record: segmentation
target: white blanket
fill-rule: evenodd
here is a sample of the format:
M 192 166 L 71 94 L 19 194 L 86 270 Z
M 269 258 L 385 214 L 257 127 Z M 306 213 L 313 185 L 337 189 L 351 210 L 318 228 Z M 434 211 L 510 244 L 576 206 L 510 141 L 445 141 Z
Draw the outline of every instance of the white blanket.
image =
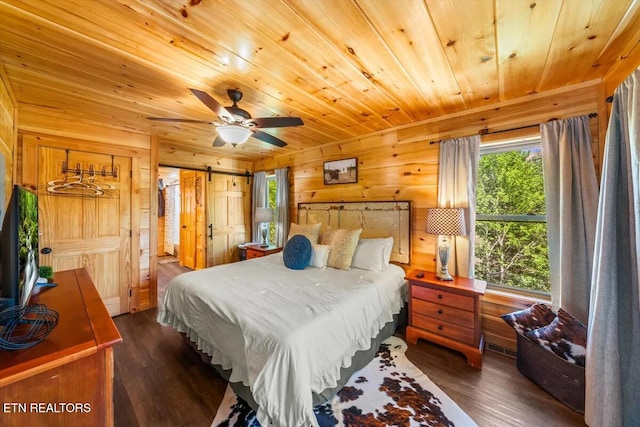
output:
M 240 381 L 249 386 L 259 407 L 257 417 L 262 426 L 272 422 L 275 427 L 318 426 L 313 410 L 311 391 L 318 392 L 337 385 L 341 367 L 348 367 L 356 351 L 370 348 L 371 338 L 402 309 L 404 294 L 404 272 L 399 266 L 391 265 L 383 272 L 372 272 L 353 268 L 349 271 L 309 268 L 291 271 L 284 266 L 281 253 L 183 274 L 171 280 L 158 314 L 158 321 L 185 333 L 205 352 L 212 356 L 212 363 L 233 370 L 230 381 Z

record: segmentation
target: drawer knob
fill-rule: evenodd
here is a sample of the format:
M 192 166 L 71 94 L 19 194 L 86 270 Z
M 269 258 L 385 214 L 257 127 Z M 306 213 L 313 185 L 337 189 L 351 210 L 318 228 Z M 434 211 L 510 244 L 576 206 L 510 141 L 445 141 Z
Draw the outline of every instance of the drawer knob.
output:
M 442 313 L 443 315 L 443 313 L 442 309 L 438 309 L 437 313 L 441 315 Z
M 443 297 L 443 295 L 442 294 L 438 294 L 437 298 L 440 299 L 444 298 Z
M 438 325 L 438 330 L 442 331 L 443 330 L 443 326 L 442 325 Z

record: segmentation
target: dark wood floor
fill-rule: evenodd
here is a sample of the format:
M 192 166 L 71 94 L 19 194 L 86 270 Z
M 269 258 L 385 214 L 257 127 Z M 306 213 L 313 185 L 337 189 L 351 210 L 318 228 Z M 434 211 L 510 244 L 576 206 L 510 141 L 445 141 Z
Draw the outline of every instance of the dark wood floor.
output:
M 155 426 L 210 426 L 227 384 L 212 368 L 202 363 L 197 354 L 183 342 L 182 337 L 173 329 L 160 326 L 156 321 L 157 310 L 152 310 L 119 316 L 114 319 L 124 341 L 115 348 L 115 368 L 114 391 L 116 427 Z M 408 358 L 425 373 L 467 413 L 482 427 L 529 426 L 584 426 L 583 416 L 567 408 L 520 374 L 517 370 L 514 359 L 491 352 L 485 352 L 483 370 L 477 370 L 467 365 L 461 354 L 425 341 L 419 341 L 417 345 L 409 345 Z M 176 263 L 160 265 L 159 276 L 159 293 L 171 276 L 182 269 Z

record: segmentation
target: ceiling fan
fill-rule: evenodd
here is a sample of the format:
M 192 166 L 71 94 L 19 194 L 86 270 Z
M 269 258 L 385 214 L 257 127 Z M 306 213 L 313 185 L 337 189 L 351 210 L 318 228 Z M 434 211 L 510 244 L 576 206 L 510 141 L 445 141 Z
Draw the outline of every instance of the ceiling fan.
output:
M 232 89 L 226 91 L 234 105 L 225 108 L 207 93 L 196 89 L 189 89 L 194 95 L 218 116 L 220 122 L 174 118 L 166 118 L 148 117 L 149 120 L 171 122 L 215 124 L 218 135 L 213 143 L 213 147 L 219 147 L 229 143 L 236 146 L 245 142 L 251 136 L 278 147 L 285 147 L 287 143 L 278 138 L 259 130 L 265 128 L 287 127 L 304 125 L 302 119 L 297 117 L 276 117 L 254 118 L 245 110 L 236 105 L 241 100 L 243 95 L 240 90 Z

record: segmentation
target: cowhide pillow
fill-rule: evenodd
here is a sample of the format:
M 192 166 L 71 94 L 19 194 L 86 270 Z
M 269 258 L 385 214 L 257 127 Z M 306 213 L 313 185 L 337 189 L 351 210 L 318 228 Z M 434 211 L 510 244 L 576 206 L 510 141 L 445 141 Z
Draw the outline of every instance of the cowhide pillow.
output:
M 570 314 L 561 308 L 558 311 L 558 316 L 547 326 L 527 332 L 524 335 L 533 341 L 562 358 L 570 362 L 583 367 L 585 366 L 585 360 L 587 340 L 587 328 Z
M 526 309 L 502 315 L 501 318 L 513 328 L 521 335 L 528 331 L 543 327 L 551 323 L 557 315 L 546 305 L 541 303 L 537 303 Z

